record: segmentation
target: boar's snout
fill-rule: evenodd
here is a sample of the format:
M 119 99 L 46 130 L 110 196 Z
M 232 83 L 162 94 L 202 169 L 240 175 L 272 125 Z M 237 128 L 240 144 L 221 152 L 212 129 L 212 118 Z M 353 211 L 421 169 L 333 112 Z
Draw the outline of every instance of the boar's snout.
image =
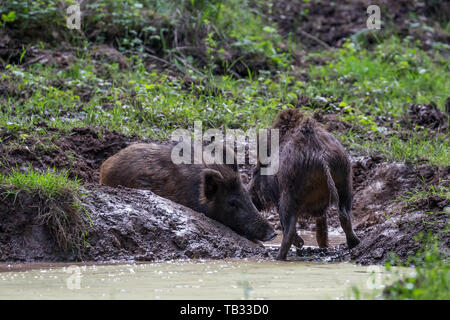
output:
M 249 196 L 246 194 L 247 201 L 245 201 L 245 205 L 242 210 L 238 210 L 236 214 L 236 223 L 237 221 L 236 229 L 240 229 L 240 233 L 249 239 L 252 240 L 269 241 L 275 238 L 278 235 L 270 224 L 259 212 L 251 201 Z
M 276 235 L 275 231 L 266 219 L 261 215 L 252 202 L 249 194 L 239 179 L 232 181 L 215 170 L 205 169 L 202 173 L 201 194 L 203 201 L 210 204 L 211 208 L 208 213 L 209 217 L 221 222 L 232 229 L 239 234 L 253 241 L 255 240 L 266 241 L 273 239 Z
M 225 215 L 220 218 L 225 222 L 222 222 L 233 229 L 238 233 L 253 241 L 259 240 L 262 241 L 268 241 L 273 239 L 277 234 L 268 221 L 261 215 L 252 202 L 249 195 L 243 187 L 242 189 L 242 193 L 236 198 L 232 196 L 225 202 L 221 212 Z
M 267 233 L 265 238 L 263 239 L 260 240 L 262 241 L 270 241 L 274 239 L 277 235 L 277 233 L 273 230 L 271 230 L 271 231 Z

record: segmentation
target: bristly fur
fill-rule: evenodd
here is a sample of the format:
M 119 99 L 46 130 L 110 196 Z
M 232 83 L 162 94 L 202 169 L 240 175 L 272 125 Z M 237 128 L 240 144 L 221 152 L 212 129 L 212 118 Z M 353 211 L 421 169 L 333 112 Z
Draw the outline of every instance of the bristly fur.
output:
M 139 143 L 129 146 L 105 161 L 100 168 L 100 183 L 113 187 L 121 185 L 129 188 L 148 189 L 159 195 L 197 211 L 203 213 L 210 218 L 218 221 L 251 240 L 260 240 L 264 241 L 276 235 L 270 224 L 261 216 L 252 203 L 249 193 L 242 184 L 236 161 L 232 164 L 175 164 L 172 160 L 173 146 L 168 145 L 146 144 Z M 228 153 L 224 146 L 224 155 Z
M 283 229 L 283 241 L 279 251 L 278 259 L 284 260 L 291 244 L 302 242 L 295 233 L 295 221 L 300 216 L 312 216 L 316 218 L 316 238 L 320 247 L 328 246 L 328 239 L 326 221 L 326 213 L 330 204 L 337 203 L 339 210 L 339 217 L 350 247 L 357 245 L 359 240 L 354 233 L 351 224 L 350 216 L 352 204 L 352 177 L 350 161 L 341 143 L 313 119 L 305 116 L 299 109 L 288 109 L 281 112 L 277 118 L 272 128 L 280 130 L 280 169 L 274 177 L 260 175 L 261 164 L 258 163 L 253 175 L 249 190 L 259 210 L 269 208 L 271 203 L 277 207 Z

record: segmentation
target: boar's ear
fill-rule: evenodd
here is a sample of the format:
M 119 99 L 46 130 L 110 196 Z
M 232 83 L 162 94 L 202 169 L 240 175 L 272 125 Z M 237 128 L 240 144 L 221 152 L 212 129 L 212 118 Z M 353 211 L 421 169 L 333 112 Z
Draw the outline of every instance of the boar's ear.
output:
M 201 174 L 200 195 L 202 202 L 211 201 L 214 197 L 218 191 L 219 185 L 223 179 L 222 175 L 219 171 L 211 169 L 204 169 Z

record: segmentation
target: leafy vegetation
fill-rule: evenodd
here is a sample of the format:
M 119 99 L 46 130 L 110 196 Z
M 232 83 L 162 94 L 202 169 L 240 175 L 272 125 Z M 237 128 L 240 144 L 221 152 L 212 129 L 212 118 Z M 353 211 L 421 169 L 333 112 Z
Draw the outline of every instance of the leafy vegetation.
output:
M 135 0 L 88 0 L 81 3 L 80 10 L 83 14 L 83 23 L 80 32 L 65 28 L 67 15 L 65 10 L 69 5 L 78 3 L 73 0 L 67 1 L 61 0 L 39 1 L 9 1 L 0 8 L 4 24 L 15 31 L 16 36 L 36 37 L 50 43 L 66 40 L 77 46 L 84 46 L 87 42 L 112 43 L 123 51 L 136 54 L 151 55 L 155 54 L 164 58 L 168 58 L 179 66 L 192 66 L 193 62 L 205 69 L 226 72 L 230 71 L 247 73 L 253 66 L 247 62 L 252 59 L 275 66 L 286 65 L 288 56 L 279 50 L 278 44 L 281 40 L 274 27 L 266 25 L 259 15 L 252 10 L 248 1 L 227 0 L 225 5 L 223 0 L 168 1 L 154 0 L 139 1 Z M 238 70 L 232 68 L 239 66 Z
M 404 141 L 393 136 L 388 140 L 376 121 L 375 115 L 390 112 L 400 114 L 408 103 L 408 99 L 398 100 L 403 92 L 416 93 L 416 97 L 411 96 L 409 101 L 420 102 L 433 100 L 440 101 L 443 108 L 443 99 L 449 94 L 448 64 L 434 63 L 426 59 L 427 55 L 418 48 L 414 49 L 417 54 L 426 60 L 433 75 L 433 79 L 412 69 L 399 74 L 397 65 L 391 62 L 384 64 L 379 55 L 389 49 L 392 55 L 400 56 L 405 47 L 397 41 L 383 43 L 375 53 L 367 54 L 363 60 L 359 60 L 351 44 L 337 51 L 326 66 L 310 65 L 311 82 L 297 80 L 287 72 L 263 72 L 246 79 L 238 79 L 228 76 L 208 76 L 197 82 L 186 82 L 184 78 L 156 70 L 149 70 L 143 60 L 135 56 L 128 58 L 133 68 L 119 71 L 119 63 L 104 63 L 92 60 L 89 53 L 82 55 L 67 68 L 60 70 L 57 66 L 36 64 L 26 70 L 18 66 L 8 65 L 0 80 L 8 86 L 11 94 L 4 103 L 1 123 L 8 128 L 25 128 L 52 118 L 52 125 L 61 129 L 89 125 L 99 125 L 129 134 L 134 133 L 166 137 L 175 128 L 191 126 L 194 120 L 203 120 L 208 127 L 247 127 L 257 125 L 269 125 L 277 112 L 283 108 L 295 105 L 300 96 L 317 97 L 326 101 L 332 101 L 330 96 L 342 101 L 331 106 L 340 113 L 342 119 L 359 125 L 375 135 L 375 140 L 358 139 L 349 143 L 361 143 L 361 148 L 385 152 L 388 157 L 416 161 L 427 155 L 432 163 L 448 164 L 448 140 L 443 137 L 418 136 Z M 390 95 L 376 93 L 387 81 L 394 85 Z M 374 72 L 365 73 L 361 70 L 370 66 Z M 375 94 L 366 91 L 369 87 L 375 90 Z M 304 108 L 314 111 L 314 105 Z M 402 84 L 398 89 L 395 83 Z M 360 61 L 356 66 L 353 61 Z M 350 81 L 352 85 L 345 86 Z
M 426 52 L 420 49 L 418 43 L 411 42 L 408 38 L 402 40 L 393 37 L 375 46 L 374 50 L 368 51 L 366 49 L 358 50 L 353 42 L 347 42 L 343 47 L 332 54 L 331 59 L 326 65 L 312 67 L 313 84 L 310 89 L 310 95 L 323 94 L 328 94 L 339 97 L 349 104 L 354 104 L 355 108 L 374 115 L 398 115 L 406 110 L 407 106 L 412 103 L 423 104 L 434 100 L 439 106 L 443 106 L 445 100 L 449 94 L 450 81 L 448 74 L 450 67 L 448 60 L 438 54 L 432 58 Z
M 415 266 L 415 275 L 406 277 L 397 281 L 386 287 L 383 291 L 383 297 L 387 299 L 430 300 L 450 300 L 450 266 L 447 261 L 448 257 L 445 257 L 438 249 L 438 243 L 436 238 L 428 241 L 427 245 L 414 256 L 411 261 Z M 392 269 L 388 263 L 386 267 L 388 271 Z

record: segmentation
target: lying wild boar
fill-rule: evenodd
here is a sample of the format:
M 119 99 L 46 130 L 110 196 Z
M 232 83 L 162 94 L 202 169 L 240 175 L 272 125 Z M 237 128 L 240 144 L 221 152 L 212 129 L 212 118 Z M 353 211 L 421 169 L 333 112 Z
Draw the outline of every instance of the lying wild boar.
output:
M 186 206 L 226 225 L 235 231 L 251 240 L 269 241 L 275 237 L 276 233 L 270 225 L 259 213 L 253 204 L 247 191 L 243 185 L 236 165 L 204 164 L 173 164 L 171 157 L 172 146 L 151 144 L 134 144 L 124 149 L 104 162 L 100 169 L 100 183 L 113 187 L 120 185 L 131 188 L 148 189 L 161 196 Z
M 279 130 L 280 141 L 279 160 L 280 165 L 278 173 L 272 176 L 260 174 L 261 163 L 254 170 L 249 190 L 253 201 L 259 211 L 274 205 L 277 207 L 283 231 L 283 240 L 277 258 L 279 260 L 285 260 L 291 244 L 301 247 L 304 243 L 302 238 L 296 234 L 296 224 L 298 216 L 313 216 L 316 220 L 316 236 L 319 247 L 328 247 L 328 236 L 326 214 L 329 204 L 333 202 L 338 205 L 340 223 L 346 235 L 347 244 L 349 248 L 356 246 L 360 241 L 353 231 L 351 220 L 352 196 L 352 181 L 351 164 L 341 143 L 311 118 L 303 118 L 302 113 L 296 109 L 289 109 L 281 112 L 272 128 Z

